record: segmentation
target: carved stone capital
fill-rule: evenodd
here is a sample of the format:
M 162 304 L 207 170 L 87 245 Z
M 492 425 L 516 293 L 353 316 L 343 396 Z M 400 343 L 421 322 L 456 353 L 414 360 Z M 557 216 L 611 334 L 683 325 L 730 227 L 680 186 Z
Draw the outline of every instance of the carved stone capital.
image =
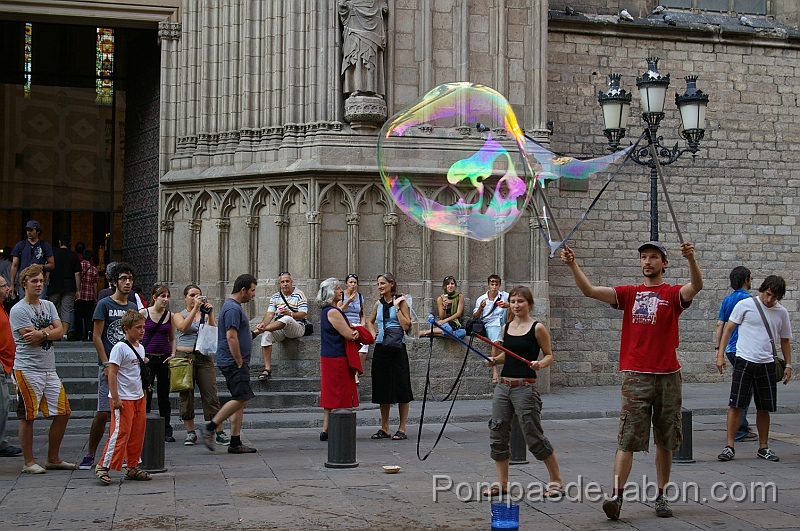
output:
M 306 213 L 307 223 L 312 224 L 320 224 L 322 217 L 322 213 L 318 211 L 310 211 Z
M 161 231 L 166 232 L 170 232 L 174 231 L 174 221 L 172 220 L 162 220 L 160 223 L 160 227 Z
M 179 40 L 181 33 L 181 22 L 173 22 L 167 21 L 158 23 L 158 39 L 159 45 L 162 40 Z
M 260 218 L 257 216 L 247 216 L 245 220 L 246 224 L 249 228 L 254 228 L 259 226 Z
M 287 226 L 288 226 L 289 223 L 288 216 L 282 215 L 276 215 L 273 220 L 275 224 L 276 225 L 280 227 Z
M 390 213 L 383 216 L 383 222 L 385 226 L 395 226 L 398 224 L 399 218 L 397 214 L 395 213 Z
M 360 214 L 358 213 L 348 213 L 346 216 L 346 223 L 349 225 L 358 225 L 360 221 Z
M 529 217 L 528 221 L 529 223 L 529 227 L 534 230 L 539 229 L 542 224 L 540 218 L 538 217 L 532 216 L 534 217 Z
M 230 220 L 226 218 L 222 219 L 219 219 L 215 220 L 215 224 L 217 228 L 218 228 L 220 232 L 228 232 L 230 227 Z
M 374 130 L 387 119 L 388 110 L 384 99 L 378 96 L 356 95 L 352 95 L 345 100 L 345 109 L 344 120 L 350 123 L 352 128 L 357 129 Z
M 202 224 L 202 220 L 200 219 L 192 219 L 188 221 L 188 224 L 190 231 L 195 232 L 200 232 Z

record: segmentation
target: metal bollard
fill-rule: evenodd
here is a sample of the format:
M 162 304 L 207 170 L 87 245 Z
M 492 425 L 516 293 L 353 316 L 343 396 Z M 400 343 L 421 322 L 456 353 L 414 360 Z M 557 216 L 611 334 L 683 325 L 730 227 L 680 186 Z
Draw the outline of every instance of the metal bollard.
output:
M 324 465 L 329 468 L 351 468 L 358 467 L 359 463 L 356 460 L 356 413 L 348 409 L 340 409 L 332 411 L 329 415 L 328 431 L 329 435 L 328 442 L 328 460 Z
M 510 463 L 511 465 L 524 464 L 528 464 L 526 442 L 516 414 L 511 421 L 510 446 L 511 456 Z
M 683 440 L 679 449 L 673 452 L 673 463 L 685 464 L 694 463 L 696 462 L 693 458 L 692 425 L 692 411 L 684 408 L 682 408 L 682 424 Z
M 146 415 L 146 428 L 141 458 L 140 468 L 145 471 L 152 473 L 166 472 L 165 463 L 165 423 L 164 418 L 155 413 L 151 413 Z M 128 463 L 128 467 L 137 465 Z

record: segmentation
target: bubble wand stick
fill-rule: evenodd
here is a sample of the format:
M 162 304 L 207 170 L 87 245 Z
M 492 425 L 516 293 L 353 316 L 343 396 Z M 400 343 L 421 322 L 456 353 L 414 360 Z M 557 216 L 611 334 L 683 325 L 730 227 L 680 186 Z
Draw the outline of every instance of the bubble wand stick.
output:
M 492 362 L 491 358 L 485 355 L 452 333 L 436 323 L 431 312 L 428 319 L 430 325 L 435 326 L 441 330 L 443 334 L 447 334 L 451 338 L 455 339 L 486 360 Z M 504 347 L 478 334 L 474 334 L 474 336 L 506 353 L 528 365 L 530 365 L 534 362 L 528 360 Z

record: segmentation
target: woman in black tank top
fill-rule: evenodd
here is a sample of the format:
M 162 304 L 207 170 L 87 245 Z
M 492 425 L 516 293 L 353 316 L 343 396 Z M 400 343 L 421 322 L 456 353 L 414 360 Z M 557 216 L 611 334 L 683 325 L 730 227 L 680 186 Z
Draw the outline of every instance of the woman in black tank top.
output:
M 495 496 L 510 491 L 508 480 L 510 455 L 509 445 L 511 426 L 515 414 L 519 421 L 527 446 L 536 459 L 544 462 L 551 480 L 541 488 L 542 497 L 559 497 L 563 495 L 563 481 L 554 449 L 544 434 L 541 425 L 541 400 L 536 384 L 536 370 L 549 366 L 553 360 L 549 332 L 543 324 L 536 321 L 530 316 L 533 305 L 533 295 L 527 287 L 520 286 L 510 291 L 509 306 L 515 318 L 505 326 L 503 340 L 504 347 L 530 361 L 526 363 L 502 352 L 498 356 L 489 358 L 488 366 L 503 364 L 502 372 L 494 393 L 492 405 L 492 417 L 489 424 L 491 456 L 495 462 L 498 475 L 498 483 L 483 492 L 484 496 Z M 540 350 L 544 357 L 539 360 Z

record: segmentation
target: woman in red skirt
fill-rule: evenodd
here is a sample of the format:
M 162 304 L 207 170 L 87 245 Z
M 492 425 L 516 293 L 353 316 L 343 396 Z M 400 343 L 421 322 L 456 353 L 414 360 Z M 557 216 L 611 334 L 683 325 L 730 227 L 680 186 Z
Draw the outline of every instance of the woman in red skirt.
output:
M 353 369 L 348 362 L 346 351 L 346 340 L 359 341 L 359 332 L 351 327 L 345 315 L 336 305 L 343 295 L 340 282 L 333 277 L 322 281 L 316 300 L 321 305 L 320 325 L 321 351 L 320 355 L 321 365 L 321 385 L 320 406 L 324 408 L 323 430 L 320 434 L 320 441 L 328 440 L 328 420 L 330 411 L 334 409 L 357 407 L 359 404 Z

